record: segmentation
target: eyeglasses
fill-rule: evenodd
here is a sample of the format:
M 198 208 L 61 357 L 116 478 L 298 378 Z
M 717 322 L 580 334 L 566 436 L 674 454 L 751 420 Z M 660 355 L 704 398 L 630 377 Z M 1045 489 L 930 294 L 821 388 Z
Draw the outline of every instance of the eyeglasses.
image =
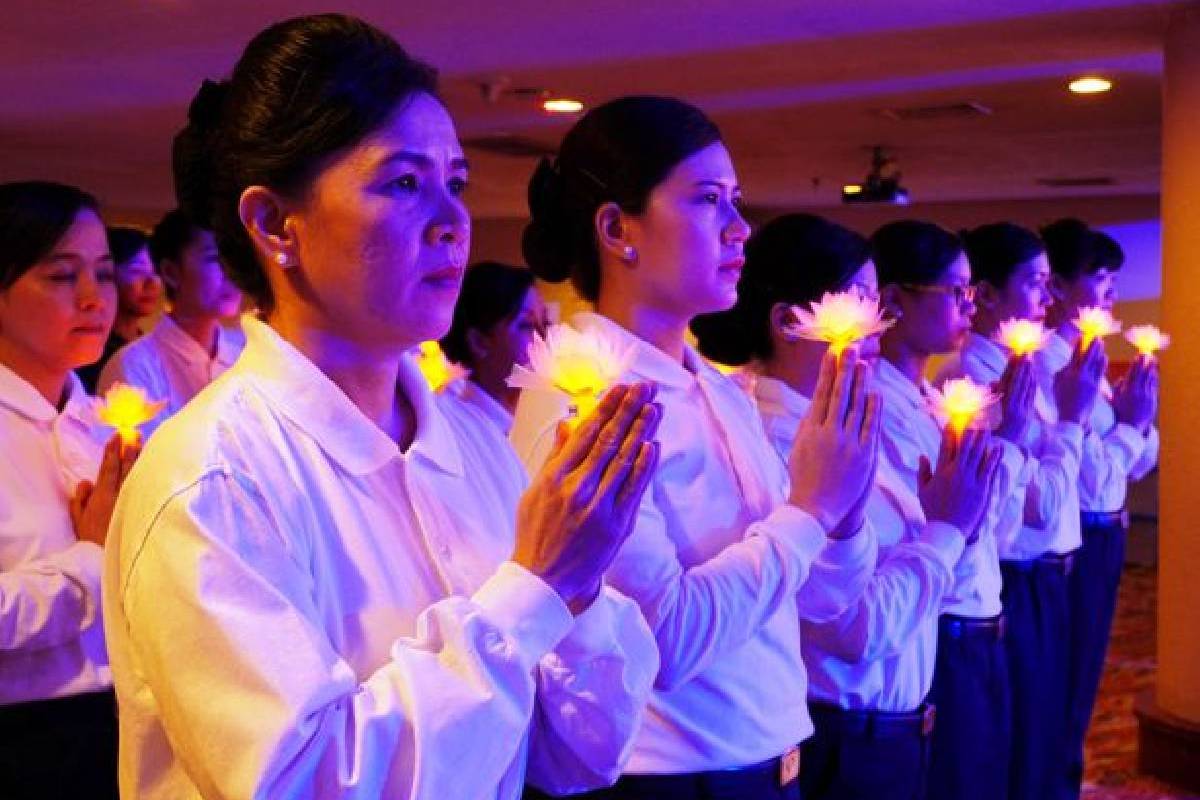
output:
M 951 295 L 955 303 L 960 306 L 974 302 L 976 294 L 976 287 L 972 285 L 968 286 L 956 285 L 952 286 L 940 285 L 901 284 L 902 289 L 924 293 L 932 293 L 946 295 Z

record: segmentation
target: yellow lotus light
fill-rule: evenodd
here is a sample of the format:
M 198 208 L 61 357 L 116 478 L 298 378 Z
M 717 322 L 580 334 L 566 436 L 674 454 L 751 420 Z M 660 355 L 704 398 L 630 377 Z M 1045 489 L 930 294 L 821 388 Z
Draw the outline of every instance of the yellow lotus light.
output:
M 97 416 L 104 424 L 115 428 L 124 446 L 135 446 L 140 440 L 140 426 L 154 419 L 166 405 L 166 401 L 150 401 L 144 392 L 139 388 L 118 382 L 111 386 L 97 409 Z
M 452 383 L 468 376 L 468 372 L 464 368 L 448 359 L 445 355 L 437 341 L 423 341 L 419 346 L 416 358 L 416 362 L 419 369 L 432 391 L 439 392 Z
M 990 427 L 989 413 L 999 399 L 988 386 L 975 383 L 969 377 L 945 381 L 940 391 L 936 388 L 930 389 L 928 400 L 932 412 L 959 437 L 969 428 L 976 427 Z
M 632 362 L 636 350 L 631 346 L 627 347 L 595 330 L 581 332 L 567 325 L 551 326 L 544 339 L 536 334 L 528 349 L 529 367 L 517 365 L 506 383 L 514 388 L 555 391 L 567 396 L 571 402 L 572 414 L 576 421 L 586 417 L 595 409 L 604 393 L 620 379 Z
M 807 310 L 798 306 L 791 309 L 796 321 L 789 328 L 789 332 L 811 340 L 827 342 L 831 351 L 838 357 L 849 346 L 884 331 L 894 323 L 883 319 L 877 300 L 866 296 L 859 290 L 852 289 L 844 292 L 824 294 L 820 301 L 811 304 Z
M 1145 324 L 1130 327 L 1126 332 L 1125 337 L 1138 351 L 1145 359 L 1149 360 L 1154 358 L 1157 352 L 1169 346 L 1171 338 L 1154 325 Z
M 1081 333 L 1081 348 L 1087 350 L 1094 340 L 1103 338 L 1120 332 L 1121 325 L 1108 310 L 1101 307 L 1087 307 L 1080 309 L 1074 323 Z
M 1040 351 L 1048 341 L 1049 334 L 1042 322 L 1033 320 L 1013 318 L 1005 321 L 1000 324 L 997 336 L 998 340 L 1010 351 L 1013 357 L 1020 358 Z

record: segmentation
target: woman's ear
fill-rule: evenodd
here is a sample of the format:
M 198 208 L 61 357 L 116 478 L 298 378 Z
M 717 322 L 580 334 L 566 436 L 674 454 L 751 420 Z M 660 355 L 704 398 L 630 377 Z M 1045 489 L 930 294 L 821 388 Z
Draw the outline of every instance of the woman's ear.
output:
M 897 284 L 887 284 L 880 289 L 880 307 L 890 316 L 895 319 L 900 319 L 903 315 L 903 311 L 901 299 L 902 290 Z
M 490 351 L 490 342 L 485 334 L 474 328 L 469 328 L 466 332 L 466 344 L 471 354 L 472 364 L 479 364 L 485 361 Z
M 289 219 L 288 205 L 282 196 L 270 189 L 258 185 L 245 188 L 239 200 L 238 213 L 255 249 L 264 263 L 274 265 L 286 270 L 298 265 L 298 243 L 294 228 Z
M 769 313 L 769 321 L 771 328 L 775 335 L 788 342 L 795 342 L 800 338 L 790 330 L 797 320 L 790 304 L 780 302 L 773 305 Z
M 609 254 L 613 259 L 632 266 L 637 260 L 637 251 L 635 243 L 631 240 L 627 214 L 615 203 L 609 201 L 598 208 L 594 216 L 594 230 L 600 250 Z
M 980 280 L 976 285 L 975 303 L 978 307 L 989 310 L 993 310 L 999 305 L 1001 297 L 1001 292 L 990 281 L 984 280 Z

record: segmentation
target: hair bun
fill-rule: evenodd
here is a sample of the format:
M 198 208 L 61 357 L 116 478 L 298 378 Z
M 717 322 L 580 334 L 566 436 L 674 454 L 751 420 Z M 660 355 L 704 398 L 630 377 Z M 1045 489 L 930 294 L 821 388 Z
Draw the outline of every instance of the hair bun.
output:
M 537 277 L 556 284 L 571 276 L 572 260 L 569 216 L 565 213 L 566 202 L 564 182 L 560 173 L 549 158 L 542 158 L 529 181 L 528 200 L 531 218 L 522 235 L 522 251 L 526 262 Z
M 177 200 L 180 208 L 197 224 L 206 228 L 212 228 L 212 180 L 216 172 L 212 157 L 213 135 L 219 125 L 229 91 L 229 81 L 216 82 L 204 80 L 188 108 L 188 123 L 177 135 L 173 143 L 172 158 Z

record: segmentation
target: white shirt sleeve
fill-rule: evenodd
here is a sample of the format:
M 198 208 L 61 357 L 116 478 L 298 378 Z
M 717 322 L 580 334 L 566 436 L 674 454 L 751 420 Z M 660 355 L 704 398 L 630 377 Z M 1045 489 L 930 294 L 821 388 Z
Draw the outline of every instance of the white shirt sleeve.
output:
M 315 603 L 302 535 L 289 536 L 279 529 L 258 489 L 234 475 L 210 473 L 172 498 L 155 518 L 127 571 L 120 594 L 130 641 L 174 751 L 202 796 L 216 798 L 480 798 L 493 796 L 514 759 L 521 758 L 535 696 L 534 667 L 572 627 L 570 613 L 550 588 L 514 563 L 503 563 L 472 597 L 451 596 L 422 611 L 410 635 L 397 634 L 387 662 L 361 680 L 330 641 Z
M 1160 444 L 1160 438 L 1158 428 L 1152 424 L 1145 435 L 1145 442 L 1141 456 L 1131 469 L 1129 473 L 1129 481 L 1139 481 L 1150 473 L 1158 463 Z
M 92 625 L 99 611 L 100 583 L 103 558 L 102 549 L 94 543 L 80 541 L 64 550 L 24 563 L 0 574 L 0 651 L 31 651 L 60 646 L 78 638 L 84 630 Z
M 878 540 L 868 529 L 866 522 L 861 529 L 847 539 L 828 539 L 811 566 L 808 578 L 800 587 L 797 594 L 797 605 L 799 617 L 804 620 L 818 623 L 838 617 L 856 602 L 870 583 L 878 557 Z
M 637 602 L 655 634 L 661 661 L 656 686 L 666 691 L 686 683 L 702 671 L 716 657 L 748 641 L 785 602 L 792 602 L 827 540 L 822 526 L 808 514 L 790 505 L 780 506 L 764 519 L 751 525 L 743 539 L 730 545 L 708 560 L 685 569 L 650 490 L 643 500 L 633 532 L 618 555 L 607 576 L 612 585 Z
M 865 590 L 849 608 L 838 617 L 825 623 L 805 626 L 805 634 L 827 651 L 850 663 L 874 661 L 896 655 L 911 644 L 912 638 L 930 618 L 939 616 L 943 599 L 953 585 L 955 565 L 963 551 L 963 535 L 947 523 L 933 522 L 922 526 L 916 540 L 898 544 L 888 549 L 871 575 Z
M 1059 422 L 1054 424 L 1044 425 L 1037 442 L 1036 457 L 1032 475 L 1027 486 L 1024 514 L 1025 525 L 1035 528 L 1048 528 L 1057 520 L 1068 498 L 1074 496 L 1076 482 L 1079 476 L 1083 445 L 1083 431 L 1081 426 L 1072 422 Z
M 1091 430 L 1085 435 L 1080 473 L 1080 483 L 1084 494 L 1088 496 L 1099 496 L 1106 487 L 1130 481 L 1133 470 L 1140 461 L 1147 445 L 1147 439 L 1136 429 L 1123 423 L 1118 423 L 1103 435 Z
M 594 604 L 578 617 L 569 635 L 540 662 L 537 673 L 538 693 L 530 741 L 528 780 L 542 790 L 559 796 L 612 785 L 619 777 L 630 755 L 658 669 L 658 655 L 653 636 L 635 603 L 607 586 Z

